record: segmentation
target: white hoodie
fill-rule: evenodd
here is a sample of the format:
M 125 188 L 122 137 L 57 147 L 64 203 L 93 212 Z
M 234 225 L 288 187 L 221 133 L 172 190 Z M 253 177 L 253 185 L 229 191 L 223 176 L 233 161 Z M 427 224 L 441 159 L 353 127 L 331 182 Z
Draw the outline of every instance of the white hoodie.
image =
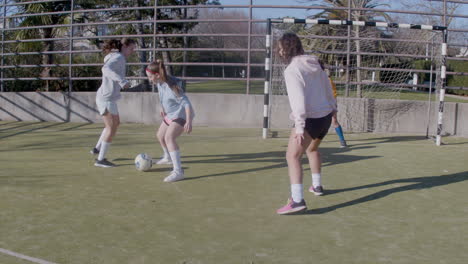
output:
M 331 85 L 327 75 L 322 69 L 316 56 L 308 55 L 295 56 L 287 67 L 284 72 L 285 79 L 288 96 L 292 112 L 289 119 L 294 120 L 295 124 L 296 134 L 304 134 L 305 118 L 320 118 L 326 116 L 336 109 L 336 99 L 334 98 Z

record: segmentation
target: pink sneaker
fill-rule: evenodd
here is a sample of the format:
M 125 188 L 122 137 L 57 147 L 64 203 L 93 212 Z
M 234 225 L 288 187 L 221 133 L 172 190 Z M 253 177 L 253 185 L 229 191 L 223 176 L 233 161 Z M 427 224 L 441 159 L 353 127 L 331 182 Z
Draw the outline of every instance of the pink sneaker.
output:
M 277 214 L 283 215 L 284 214 L 290 214 L 295 213 L 306 210 L 307 208 L 304 199 L 300 200 L 302 201 L 298 203 L 294 202 L 292 198 L 289 198 L 287 204 L 279 209 L 277 210 Z
M 324 191 L 322 186 L 313 187 L 313 185 L 309 188 L 309 192 L 311 192 L 315 194 L 316 196 L 320 196 L 324 194 Z

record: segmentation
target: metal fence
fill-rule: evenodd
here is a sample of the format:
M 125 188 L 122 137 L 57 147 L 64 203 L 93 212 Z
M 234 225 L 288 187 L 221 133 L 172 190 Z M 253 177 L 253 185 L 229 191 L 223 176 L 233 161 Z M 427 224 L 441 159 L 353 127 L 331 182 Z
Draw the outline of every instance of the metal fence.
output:
M 133 1 L 140 6 L 124 6 L 116 8 L 83 8 L 82 1 L 71 0 L 67 1 L 50 0 L 34 1 L 13 1 L 3 0 L 0 5 L 1 47 L 0 83 L 2 92 L 11 91 L 13 82 L 49 82 L 58 81 L 70 91 L 79 91 L 79 82 L 86 81 L 98 82 L 101 78 L 99 69 L 102 65 L 98 42 L 106 39 L 128 37 L 138 39 L 140 44 L 137 50 L 138 57 L 128 63 L 137 74 L 128 77 L 132 80 L 146 80 L 143 69 L 148 62 L 159 56 L 165 57 L 166 65 L 175 69 L 175 74 L 187 81 L 205 81 L 220 80 L 245 82 L 245 93 L 249 94 L 253 83 L 264 81 L 264 63 L 258 58 L 264 58 L 266 29 L 267 19 L 254 18 L 254 10 L 267 9 L 279 9 L 283 10 L 302 9 L 321 11 L 340 10 L 349 14 L 353 12 L 380 12 L 388 14 L 405 14 L 441 17 L 443 22 L 442 26 L 446 26 L 449 19 L 467 20 L 468 14 L 448 14 L 447 4 L 468 5 L 468 1 L 459 1 L 439 0 L 443 7 L 442 13 L 423 12 L 406 10 L 367 8 L 337 7 L 318 5 L 262 5 L 254 4 L 254 0 L 248 0 L 249 4 L 237 5 L 165 5 L 165 1 Z M 194 15 L 203 10 L 241 10 L 244 16 L 232 18 L 206 18 Z M 192 46 L 189 40 L 202 38 L 217 40 L 221 39 L 228 43 L 234 40 L 244 40 L 243 46 Z M 221 28 L 231 23 L 243 27 L 237 32 L 196 32 L 193 25 L 221 25 Z M 34 4 L 61 4 L 61 10 L 35 12 L 23 9 Z M 210 54 L 218 52 L 224 60 L 226 54 L 235 54 L 229 58 L 242 57 L 242 61 L 209 61 Z M 468 46 L 464 37 L 464 42 L 448 41 L 449 48 L 464 48 Z M 448 34 L 468 34 L 468 29 L 458 29 L 448 26 Z M 208 54 L 200 61 L 190 61 L 189 56 L 203 53 Z M 468 57 L 448 56 L 446 60 L 468 62 Z M 212 68 L 212 75 L 197 74 L 197 69 L 207 69 Z M 448 71 L 447 75 L 468 76 L 467 72 Z M 105 21 L 96 21 L 100 14 L 116 14 L 115 16 L 107 15 Z M 468 89 L 465 85 L 445 88 L 449 89 Z M 235 73 L 226 74 L 225 69 L 236 69 Z M 35 24 L 24 23 L 33 18 L 37 18 Z M 171 40 L 178 40 L 178 46 L 171 45 Z M 215 74 L 215 69 L 222 68 L 222 73 Z M 30 49 L 26 50 L 18 47 L 29 45 Z M 28 32 L 40 32 L 35 35 L 27 35 Z M 49 18 L 48 23 L 37 21 Z M 177 29 L 169 31 L 165 29 L 170 27 Z M 61 21 L 52 21 L 59 16 Z M 50 45 L 45 50 L 44 44 Z M 56 31 L 56 34 L 45 34 Z M 431 58 L 427 55 L 420 58 Z M 56 71 L 51 76 L 50 71 Z

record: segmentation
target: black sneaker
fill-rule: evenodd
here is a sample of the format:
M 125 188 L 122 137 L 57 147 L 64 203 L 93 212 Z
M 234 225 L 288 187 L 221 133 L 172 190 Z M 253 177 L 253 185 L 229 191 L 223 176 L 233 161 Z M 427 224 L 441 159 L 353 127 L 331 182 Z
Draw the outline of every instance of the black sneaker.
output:
M 112 167 L 116 167 L 116 165 L 111 162 L 110 163 L 107 159 L 99 160 L 96 159 L 95 163 L 94 165 L 98 167 L 108 168 Z
M 346 141 L 340 141 L 341 146 L 339 147 L 344 148 L 348 147 L 347 146 L 347 145 Z
M 99 150 L 97 148 L 93 148 L 90 152 L 91 154 L 95 155 L 99 154 Z

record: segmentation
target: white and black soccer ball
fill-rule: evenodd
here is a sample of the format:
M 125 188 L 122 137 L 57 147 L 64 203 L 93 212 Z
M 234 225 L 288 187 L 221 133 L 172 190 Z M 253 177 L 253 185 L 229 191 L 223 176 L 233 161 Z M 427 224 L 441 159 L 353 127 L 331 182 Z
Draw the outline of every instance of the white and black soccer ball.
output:
M 135 159 L 135 166 L 137 170 L 142 171 L 148 171 L 152 166 L 152 157 L 145 153 L 141 153 L 137 155 Z

